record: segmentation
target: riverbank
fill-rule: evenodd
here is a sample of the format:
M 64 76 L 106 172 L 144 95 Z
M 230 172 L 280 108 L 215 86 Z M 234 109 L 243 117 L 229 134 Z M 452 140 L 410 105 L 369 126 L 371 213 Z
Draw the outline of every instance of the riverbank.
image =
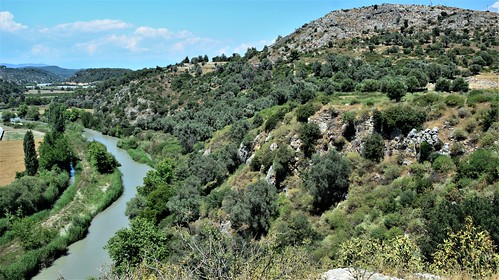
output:
M 32 277 L 43 268 L 48 266 L 57 258 L 65 253 L 69 245 L 85 237 L 92 220 L 96 215 L 120 197 L 123 191 L 122 174 L 117 168 L 110 174 L 101 174 L 90 165 L 87 153 L 88 141 L 82 137 L 82 127 L 72 123 L 66 130 L 66 135 L 74 150 L 79 161 L 76 167 L 76 174 L 74 183 L 66 189 L 51 209 L 42 211 L 30 216 L 19 218 L 12 216 L 10 220 L 10 228 L 0 238 L 0 279 L 24 279 Z M 19 229 L 24 225 L 30 225 L 24 229 L 31 231 L 33 238 L 45 240 L 38 246 L 26 246 L 19 234 Z
M 129 221 L 125 214 L 126 205 L 129 200 L 136 195 L 137 190 L 137 186 L 142 185 L 144 176 L 152 169 L 149 166 L 135 162 L 125 151 L 117 147 L 118 138 L 107 136 L 97 131 L 85 129 L 82 135 L 90 141 L 97 141 L 105 145 L 108 152 L 114 155 L 116 159 L 120 164 L 119 169 L 123 175 L 122 179 L 124 191 L 122 195 L 109 207 L 97 215 L 92 221 L 87 234 L 84 238 L 70 245 L 66 255 L 59 258 L 49 267 L 43 270 L 32 279 L 56 279 L 62 277 L 66 279 L 86 279 L 94 277 L 98 278 L 101 274 L 109 269 L 112 263 L 108 253 L 104 248 L 110 238 L 119 230 L 123 228 L 128 227 Z

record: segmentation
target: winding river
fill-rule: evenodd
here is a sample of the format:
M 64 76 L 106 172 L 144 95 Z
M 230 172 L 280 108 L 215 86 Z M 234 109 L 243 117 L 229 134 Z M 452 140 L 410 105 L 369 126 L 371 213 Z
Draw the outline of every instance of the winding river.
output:
M 44 269 L 32 279 L 57 279 L 61 276 L 67 279 L 86 279 L 91 276 L 96 277 L 100 275 L 101 271 L 109 268 L 111 261 L 107 251 L 103 249 L 109 239 L 120 229 L 128 226 L 129 220 L 124 214 L 127 202 L 136 195 L 136 187 L 142 184 L 143 178 L 151 168 L 147 165 L 135 162 L 128 154 L 125 150 L 119 149 L 116 145 L 119 139 L 117 138 L 106 136 L 99 132 L 86 129 L 82 135 L 90 141 L 95 140 L 104 144 L 109 152 L 113 154 L 121 165 L 119 168 L 123 175 L 124 193 L 120 198 L 93 219 L 90 226 L 88 234 L 85 238 L 69 246 L 68 250 L 68 254 L 57 259 L 52 266 Z

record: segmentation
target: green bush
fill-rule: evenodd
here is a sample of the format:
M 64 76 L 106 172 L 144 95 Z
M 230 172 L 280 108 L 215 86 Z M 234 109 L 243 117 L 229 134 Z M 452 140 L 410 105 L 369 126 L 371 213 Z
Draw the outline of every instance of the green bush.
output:
M 435 159 L 432 164 L 432 168 L 436 171 L 446 174 L 447 174 L 455 168 L 454 162 L 453 161 L 451 157 L 443 155 L 438 155 Z
M 315 150 L 315 146 L 316 140 L 320 138 L 322 135 L 318 126 L 316 123 L 305 123 L 300 126 L 300 131 L 299 131 L 301 142 L 302 140 L 302 147 L 304 154 L 308 157 L 312 155 Z
M 305 181 L 305 187 L 313 197 L 313 204 L 315 212 L 321 213 L 328 209 L 333 205 L 345 199 L 348 192 L 349 184 L 350 167 L 348 163 L 338 152 L 332 150 L 323 156 L 315 155 L 312 159 L 312 166 L 308 175 Z
M 492 101 L 494 99 L 495 95 L 485 91 L 481 90 L 472 90 L 468 93 L 468 97 L 467 102 L 469 105 L 474 105 L 477 103 L 483 103 Z
M 425 141 L 424 141 L 420 143 L 419 147 L 419 151 L 418 158 L 419 162 L 422 162 L 430 160 L 430 157 L 434 150 L 433 146 L 428 143 Z
M 313 114 L 321 107 L 316 104 L 311 103 L 307 103 L 305 104 L 300 106 L 296 111 L 296 117 L 299 122 L 307 122 L 309 117 L 313 115 Z
M 477 226 L 473 225 L 472 217 L 467 217 L 464 228 L 457 232 L 451 232 L 443 243 L 439 244 L 434 256 L 434 261 L 431 268 L 438 272 L 452 273 L 456 271 L 460 271 L 466 273 L 473 278 L 480 279 L 488 278 L 499 271 L 499 257 L 496 252 L 494 243 L 490 235 L 486 230 L 482 230 Z
M 131 267 L 134 267 L 144 260 L 151 264 L 155 260 L 164 260 L 168 254 L 167 237 L 162 231 L 158 231 L 152 223 L 144 219 L 137 218 L 137 219 L 132 220 L 130 227 L 131 228 L 121 229 L 110 239 L 105 247 L 109 252 L 110 257 L 115 263 L 115 267 L 119 272 L 123 273 Z
M 445 102 L 447 106 L 454 107 L 461 107 L 463 106 L 465 102 L 465 98 L 463 96 L 455 95 L 450 95 L 445 98 Z
M 385 146 L 382 136 L 376 133 L 374 133 L 364 139 L 364 146 L 362 152 L 362 156 L 366 158 L 375 162 L 379 162 L 384 158 L 384 154 Z
M 478 149 L 461 161 L 458 167 L 458 178 L 469 178 L 476 179 L 484 175 L 488 182 L 493 182 L 499 178 L 499 169 L 497 168 L 499 165 L 499 156 L 495 152 L 485 149 Z
M 453 92 L 467 92 L 469 89 L 469 83 L 464 80 L 463 78 L 459 77 L 452 81 L 451 85 L 450 86 L 450 90 Z
M 111 173 L 118 164 L 118 163 L 114 156 L 107 151 L 105 145 L 97 141 L 93 141 L 89 144 L 88 151 L 90 162 L 100 173 Z
M 487 132 L 483 134 L 479 140 L 479 143 L 480 147 L 484 148 L 488 148 L 493 146 L 494 144 L 498 139 L 497 135 L 491 132 Z
M 230 216 L 233 228 L 234 228 L 241 234 L 248 237 L 258 237 L 266 234 L 270 227 L 270 221 L 277 213 L 278 206 L 276 202 L 277 198 L 277 191 L 275 187 L 264 180 L 260 180 L 255 184 L 249 186 L 242 190 L 235 191 L 228 195 L 225 201 L 224 206 L 225 210 Z
M 426 114 L 423 112 L 408 106 L 396 105 L 398 106 L 393 106 L 386 109 L 382 112 L 382 115 L 378 122 L 381 121 L 381 124 L 374 124 L 375 126 L 379 125 L 385 137 L 390 135 L 395 129 L 399 129 L 403 134 L 407 134 L 412 128 L 420 129 L 422 125 L 426 119 Z
M 406 93 L 407 91 L 407 87 L 404 82 L 397 78 L 386 78 L 382 80 L 381 85 L 381 91 L 386 94 L 389 98 L 398 102 L 399 102 Z
M 462 141 L 466 139 L 468 137 L 468 133 L 464 130 L 460 128 L 456 128 L 452 133 L 452 137 L 456 140 L 458 141 Z
M 366 79 L 362 82 L 361 91 L 364 92 L 375 92 L 379 91 L 381 83 L 377 80 L 371 79 Z
M 435 90 L 438 91 L 445 92 L 449 92 L 451 84 L 449 80 L 445 78 L 440 78 L 436 81 L 435 86 Z
M 425 94 L 424 94 L 415 98 L 414 101 L 417 105 L 422 106 L 427 106 L 435 104 L 439 102 L 443 99 L 442 96 L 442 95 L 434 93 L 427 93 Z
M 284 117 L 286 113 L 287 112 L 283 109 L 279 109 L 279 110 L 270 116 L 266 121 L 264 127 L 265 131 L 267 131 L 267 132 L 272 130 L 277 126 L 278 122 L 282 120 Z

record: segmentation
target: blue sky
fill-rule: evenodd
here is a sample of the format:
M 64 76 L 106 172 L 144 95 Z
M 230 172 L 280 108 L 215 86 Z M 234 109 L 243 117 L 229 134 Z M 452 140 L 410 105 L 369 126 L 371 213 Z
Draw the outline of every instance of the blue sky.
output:
M 137 69 L 147 67 L 164 66 L 178 62 L 186 56 L 194 56 L 206 54 L 210 57 L 223 53 L 230 55 L 235 52 L 243 54 L 250 45 L 260 50 L 264 45 L 270 45 L 278 35 L 287 35 L 302 25 L 322 16 L 333 10 L 367 6 L 384 2 L 408 4 L 429 4 L 430 0 L 423 1 L 417 0 L 382 1 L 362 0 L 139 0 L 0 0 L 0 63 L 20 64 L 25 63 L 40 63 L 68 68 L 119 67 Z M 498 11 L 499 0 L 433 0 L 434 5 L 440 4 L 470 9 Z

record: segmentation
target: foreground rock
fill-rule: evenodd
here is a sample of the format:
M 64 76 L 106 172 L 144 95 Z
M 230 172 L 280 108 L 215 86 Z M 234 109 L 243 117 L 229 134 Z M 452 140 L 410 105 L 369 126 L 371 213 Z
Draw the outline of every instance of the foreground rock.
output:
M 321 278 L 323 280 L 347 280 L 358 279 L 381 280 L 401 280 L 404 278 L 400 278 L 388 276 L 378 273 L 369 272 L 361 269 L 347 268 L 339 268 L 331 270 L 324 273 Z M 415 279 L 436 280 L 441 278 L 435 275 L 418 273 L 410 277 L 410 279 Z

